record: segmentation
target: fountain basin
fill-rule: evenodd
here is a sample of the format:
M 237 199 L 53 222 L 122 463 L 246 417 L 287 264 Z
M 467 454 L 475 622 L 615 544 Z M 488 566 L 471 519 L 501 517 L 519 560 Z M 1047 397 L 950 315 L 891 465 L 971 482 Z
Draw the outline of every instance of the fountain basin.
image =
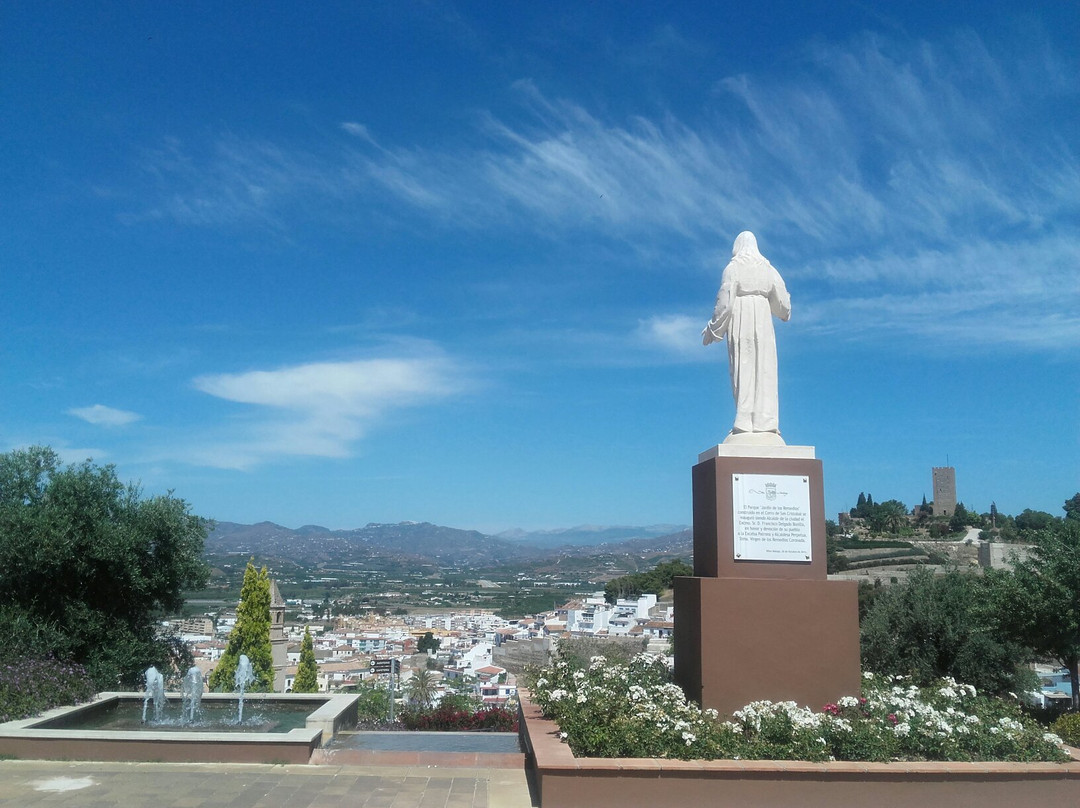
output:
M 356 726 L 356 694 L 245 694 L 245 712 L 250 716 L 264 716 L 265 720 L 245 721 L 246 726 L 188 727 L 143 725 L 136 729 L 109 718 L 134 709 L 141 713 L 144 695 L 139 693 L 105 692 L 87 704 L 57 708 L 36 717 L 0 724 L 0 755 L 24 759 L 63 759 L 121 761 L 308 763 L 314 750 L 330 742 L 339 730 Z M 301 726 L 289 729 L 272 716 L 279 710 L 289 712 L 308 709 Z M 216 704 L 236 705 L 236 694 L 203 694 L 203 705 L 213 710 Z M 170 714 L 179 714 L 180 694 L 167 694 Z

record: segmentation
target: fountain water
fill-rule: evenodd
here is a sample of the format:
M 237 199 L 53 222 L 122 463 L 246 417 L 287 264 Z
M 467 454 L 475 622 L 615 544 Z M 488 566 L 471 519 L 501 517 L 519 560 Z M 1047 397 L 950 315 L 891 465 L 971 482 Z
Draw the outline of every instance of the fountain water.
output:
M 152 665 L 144 674 L 146 689 L 142 712 L 142 722 L 146 722 L 148 706 L 152 700 L 154 706 L 153 715 L 154 721 L 161 721 L 165 704 L 164 681 L 162 674 Z
M 203 676 L 198 667 L 192 666 L 184 676 L 181 687 L 182 693 L 182 720 L 188 724 L 194 724 L 198 719 L 201 712 L 201 703 L 203 691 Z
M 256 679 L 251 662 L 247 655 L 241 653 L 238 663 L 236 671 L 234 675 L 234 685 L 239 695 L 238 702 L 238 723 L 242 724 L 243 720 L 244 694 L 248 686 L 253 683 Z

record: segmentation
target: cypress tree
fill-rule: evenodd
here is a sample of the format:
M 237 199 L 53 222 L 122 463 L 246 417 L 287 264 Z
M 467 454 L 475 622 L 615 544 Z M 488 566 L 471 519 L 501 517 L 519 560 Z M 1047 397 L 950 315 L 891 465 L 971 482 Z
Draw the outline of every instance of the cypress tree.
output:
M 292 689 L 293 693 L 313 693 L 318 691 L 317 665 L 313 647 L 313 641 L 309 630 L 306 626 L 301 646 L 299 665 Z
M 252 665 L 257 681 L 248 689 L 252 691 L 272 692 L 274 683 L 274 676 L 270 638 L 270 581 L 266 567 L 257 572 L 250 559 L 246 568 L 237 611 L 237 621 L 230 635 L 226 649 L 210 677 L 209 686 L 212 691 L 232 691 L 234 687 L 234 677 L 241 653 L 247 655 Z

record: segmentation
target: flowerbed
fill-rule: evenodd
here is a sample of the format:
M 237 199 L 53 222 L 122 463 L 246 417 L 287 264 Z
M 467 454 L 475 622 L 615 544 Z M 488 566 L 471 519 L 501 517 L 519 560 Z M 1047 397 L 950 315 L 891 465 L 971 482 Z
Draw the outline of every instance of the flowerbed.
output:
M 680 688 L 671 681 L 667 663 L 660 657 L 643 653 L 623 665 L 596 656 L 584 667 L 562 659 L 533 675 L 532 698 L 545 716 L 555 720 L 574 754 L 581 757 L 639 757 L 689 759 L 738 759 L 880 761 L 904 760 L 1003 761 L 1069 761 L 1059 738 L 1022 714 L 1018 704 L 979 696 L 973 687 L 944 679 L 936 687 L 918 688 L 903 677 L 864 676 L 863 695 L 846 697 L 815 712 L 790 702 L 754 702 L 725 719 L 686 700 Z
M 84 668 L 78 665 L 47 659 L 25 659 L 0 664 L 0 723 L 29 717 L 59 706 L 72 705 L 93 699 L 95 689 Z
M 498 707 L 472 711 L 462 710 L 452 706 L 441 706 L 433 710 L 405 710 L 401 716 L 401 722 L 407 730 L 438 731 L 487 731 L 516 732 L 518 728 L 517 713 Z

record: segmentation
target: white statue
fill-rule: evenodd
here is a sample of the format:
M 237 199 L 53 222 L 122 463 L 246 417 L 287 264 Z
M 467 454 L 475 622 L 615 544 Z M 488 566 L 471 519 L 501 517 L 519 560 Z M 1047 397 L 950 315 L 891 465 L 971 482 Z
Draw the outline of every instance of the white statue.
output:
M 727 337 L 731 384 L 736 407 L 734 426 L 724 443 L 784 444 L 778 429 L 778 382 L 776 345 L 772 317 L 787 321 L 790 316 L 790 298 L 780 274 L 759 251 L 755 236 L 745 230 L 735 239 L 731 260 L 725 267 L 712 318 L 702 333 L 704 346 Z

